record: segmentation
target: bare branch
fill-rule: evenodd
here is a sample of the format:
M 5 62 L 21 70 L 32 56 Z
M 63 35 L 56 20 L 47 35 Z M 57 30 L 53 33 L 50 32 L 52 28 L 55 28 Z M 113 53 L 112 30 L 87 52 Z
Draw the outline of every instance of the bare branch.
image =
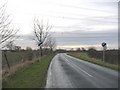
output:
M 44 25 L 42 20 L 40 23 L 38 19 L 34 19 L 34 33 L 38 42 L 38 46 L 40 46 L 41 54 L 42 57 L 42 46 L 45 41 L 47 38 L 49 34 L 49 30 L 51 29 L 51 26 L 49 26 L 48 22 L 47 25 Z
M 51 36 L 49 36 L 46 41 L 44 45 L 45 48 L 49 48 L 52 52 L 54 50 L 56 46 L 56 42 L 54 38 Z
M 12 40 L 15 39 L 16 34 L 19 30 L 11 28 L 11 21 L 9 19 L 10 16 L 5 14 L 7 13 L 5 12 L 6 10 L 6 5 L 3 5 L 0 9 L 0 48 L 1 46 L 4 47 L 3 45 L 6 45 L 4 44 L 10 41 L 14 41 Z

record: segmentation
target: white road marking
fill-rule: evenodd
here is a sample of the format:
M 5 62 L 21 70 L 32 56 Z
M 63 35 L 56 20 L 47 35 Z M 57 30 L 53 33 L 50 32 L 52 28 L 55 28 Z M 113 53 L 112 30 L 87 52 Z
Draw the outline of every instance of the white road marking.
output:
M 72 67 L 74 68 L 74 67 L 78 68 L 80 70 L 89 76 L 88 76 L 93 77 L 91 74 L 88 73 L 76 65 L 72 63 L 68 60 L 65 58 L 69 64 L 71 64 L 73 65 Z M 75 66 L 73 67 L 73 66 Z

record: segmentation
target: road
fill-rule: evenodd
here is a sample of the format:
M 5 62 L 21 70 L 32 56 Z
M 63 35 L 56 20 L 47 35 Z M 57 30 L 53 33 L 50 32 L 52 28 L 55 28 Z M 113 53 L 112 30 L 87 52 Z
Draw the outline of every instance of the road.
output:
M 118 88 L 118 72 L 104 67 L 87 62 L 73 57 L 68 55 L 64 53 L 65 54 L 60 53 L 62 54 L 57 54 L 53 59 L 51 63 L 49 68 L 47 77 L 46 88 Z

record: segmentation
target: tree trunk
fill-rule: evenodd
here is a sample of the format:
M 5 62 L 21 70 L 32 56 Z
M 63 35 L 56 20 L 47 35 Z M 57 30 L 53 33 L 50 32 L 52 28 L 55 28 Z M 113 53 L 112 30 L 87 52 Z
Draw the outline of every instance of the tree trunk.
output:
M 40 52 L 41 58 L 43 54 L 42 51 L 42 46 L 40 46 Z
M 51 49 L 51 53 L 53 51 L 52 47 Z

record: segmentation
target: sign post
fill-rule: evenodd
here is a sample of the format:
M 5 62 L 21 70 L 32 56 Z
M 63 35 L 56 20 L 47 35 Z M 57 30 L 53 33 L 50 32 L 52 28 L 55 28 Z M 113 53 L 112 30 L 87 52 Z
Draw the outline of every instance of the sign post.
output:
M 103 50 L 103 63 L 105 60 L 105 50 L 107 49 L 107 45 L 104 41 L 102 44 Z

